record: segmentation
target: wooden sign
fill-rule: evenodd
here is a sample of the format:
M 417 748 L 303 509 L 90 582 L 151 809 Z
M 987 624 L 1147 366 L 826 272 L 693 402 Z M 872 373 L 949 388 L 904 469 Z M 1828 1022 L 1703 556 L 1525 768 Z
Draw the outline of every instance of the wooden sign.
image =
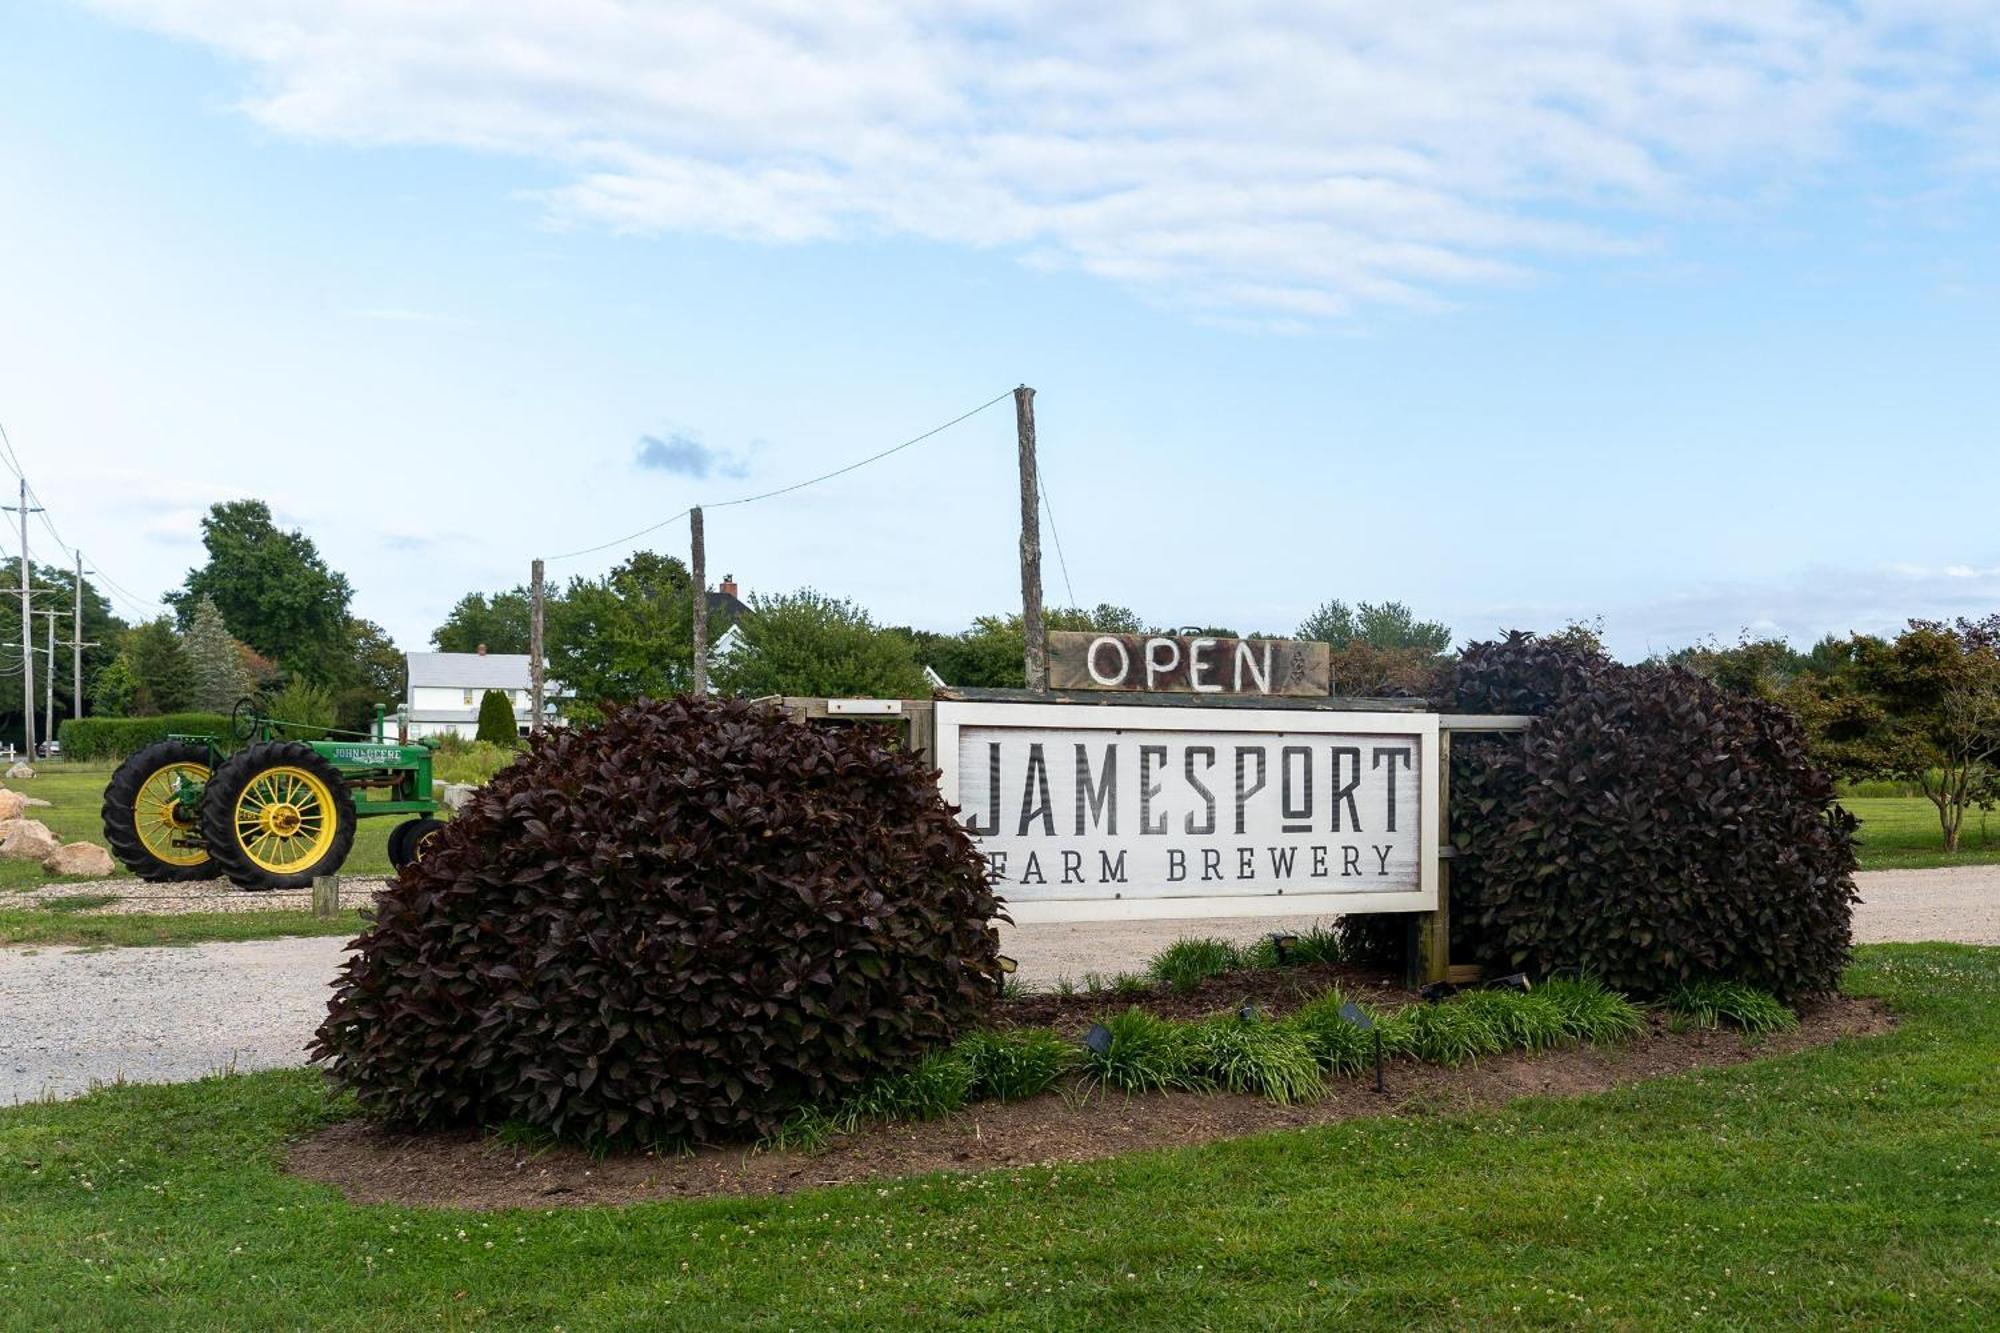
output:
M 1055 631 L 1048 634 L 1050 687 L 1057 689 L 1163 691 L 1258 696 L 1322 696 L 1329 693 L 1329 647 L 1323 642 L 1215 637 Z
M 1218 709 L 939 701 L 935 712 L 941 792 L 985 855 L 996 890 L 1016 923 L 1436 910 L 1438 902 L 1439 717 L 1428 713 L 1357 713 L 1271 708 Z

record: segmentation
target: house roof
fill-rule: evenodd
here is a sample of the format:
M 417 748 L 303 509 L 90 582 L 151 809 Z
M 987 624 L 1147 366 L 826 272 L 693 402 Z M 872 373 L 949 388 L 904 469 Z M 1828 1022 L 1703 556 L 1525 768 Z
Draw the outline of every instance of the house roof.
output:
M 739 618 L 748 613 L 747 605 L 731 593 L 711 589 L 706 591 L 706 597 L 709 614 L 732 624 Z
M 432 653 L 407 653 L 409 683 L 411 687 L 525 689 L 530 687 L 529 655 L 524 654 Z

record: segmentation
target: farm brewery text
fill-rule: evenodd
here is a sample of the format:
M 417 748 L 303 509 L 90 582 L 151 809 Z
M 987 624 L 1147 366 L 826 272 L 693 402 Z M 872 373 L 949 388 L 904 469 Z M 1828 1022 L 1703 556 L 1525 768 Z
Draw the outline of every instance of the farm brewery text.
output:
M 995 879 L 1012 899 L 1201 896 L 1297 892 L 1388 891 L 1418 888 L 1422 807 L 1419 739 L 1416 735 L 1052 729 L 971 725 L 958 731 L 960 817 L 979 840 Z

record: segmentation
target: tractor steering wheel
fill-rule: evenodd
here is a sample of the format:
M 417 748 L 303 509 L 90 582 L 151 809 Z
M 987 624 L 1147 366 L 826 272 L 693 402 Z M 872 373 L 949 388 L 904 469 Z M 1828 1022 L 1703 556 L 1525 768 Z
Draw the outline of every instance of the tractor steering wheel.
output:
M 255 736 L 259 720 L 254 698 L 245 695 L 237 701 L 230 714 L 230 732 L 234 740 L 240 743 L 250 741 Z

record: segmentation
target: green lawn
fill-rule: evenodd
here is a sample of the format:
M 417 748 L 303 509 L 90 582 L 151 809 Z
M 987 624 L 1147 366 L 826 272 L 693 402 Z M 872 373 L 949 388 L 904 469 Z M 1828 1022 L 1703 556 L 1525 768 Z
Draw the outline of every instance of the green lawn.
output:
M 327 918 L 315 917 L 309 910 L 277 909 L 251 912 L 147 913 L 83 916 L 77 904 L 63 900 L 24 907 L 0 906 L 0 946 L 148 946 L 322 935 L 357 936 L 364 925 L 358 910 L 349 907 Z
M 2000 1319 L 2000 951 L 1926 944 L 1861 950 L 1849 986 L 1890 999 L 1904 1021 L 1895 1034 L 1572 1100 L 1531 1099 L 1472 1116 L 1363 1120 L 1086 1165 L 885 1182 L 764 1199 L 485 1214 L 352 1205 L 276 1169 L 285 1142 L 342 1116 L 312 1073 L 288 1072 L 106 1090 L 73 1103 L 0 1110 L 0 1325 L 23 1328 L 552 1328 L 1031 1327 L 1481 1327 L 1976 1328 Z
M 1955 865 L 2000 863 L 2000 811 L 1982 817 L 1982 811 L 1970 811 L 1961 832 L 1961 844 L 1958 853 L 1947 856 L 1942 850 L 1942 836 L 1935 805 L 1920 797 L 1844 798 L 1841 803 L 1863 822 L 1859 830 L 1861 866 L 1864 870 L 1920 868 Z

